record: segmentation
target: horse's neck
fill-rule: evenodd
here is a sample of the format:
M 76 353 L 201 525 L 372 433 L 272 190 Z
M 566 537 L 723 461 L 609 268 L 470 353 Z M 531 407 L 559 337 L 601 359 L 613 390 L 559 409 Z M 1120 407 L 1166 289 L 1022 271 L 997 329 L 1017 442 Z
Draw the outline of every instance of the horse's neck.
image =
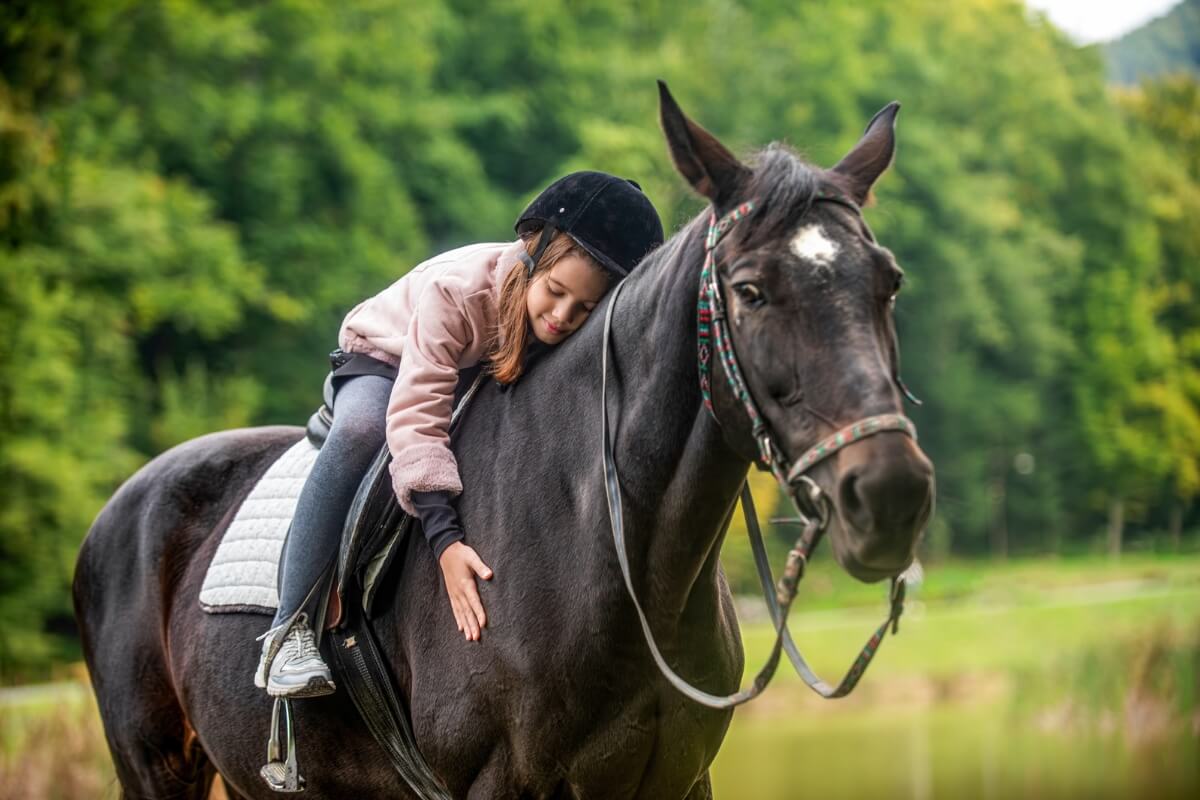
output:
M 697 605 L 707 608 L 715 597 L 717 556 L 724 525 L 749 466 L 726 445 L 720 429 L 702 403 L 697 368 L 696 307 L 702 247 L 695 222 L 638 275 L 623 291 L 614 314 L 613 335 L 619 378 L 620 409 L 612 412 L 617 421 L 616 457 L 625 505 L 629 554 L 642 602 L 661 625 L 672 626 Z
M 665 634 L 680 625 L 681 612 L 688 612 L 683 623 L 702 618 L 716 596 L 716 550 L 724 522 L 748 466 L 730 451 L 701 401 L 696 360 L 696 297 L 702 253 L 695 223 L 653 254 L 616 297 L 611 293 L 595 314 L 598 318 L 615 300 L 609 390 L 610 420 L 617 426 L 616 457 L 625 508 L 627 548 L 639 596 L 650 611 L 655 629 Z M 539 577 L 542 585 L 554 584 L 582 604 L 589 595 L 578 593 L 579 584 L 612 586 L 614 564 L 598 450 L 601 334 L 604 320 L 597 318 L 537 365 L 531 375 L 506 394 L 486 390 L 464 419 L 455 444 L 465 485 L 490 487 L 491 491 L 466 491 L 458 505 L 466 528 L 485 532 L 493 549 L 539 555 L 535 563 L 564 565 Z M 540 486 L 564 486 L 564 495 L 553 502 L 538 494 Z M 608 591 L 594 595 L 611 612 Z M 542 537 L 530 542 L 531 528 Z

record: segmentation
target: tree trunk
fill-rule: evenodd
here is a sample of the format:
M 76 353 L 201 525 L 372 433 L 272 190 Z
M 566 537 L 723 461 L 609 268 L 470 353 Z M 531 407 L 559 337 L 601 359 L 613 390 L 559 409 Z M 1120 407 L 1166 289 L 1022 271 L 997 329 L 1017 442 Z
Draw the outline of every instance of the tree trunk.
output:
M 1008 554 L 1007 493 L 1007 460 L 1002 456 L 996 459 L 996 468 L 990 489 L 992 504 L 992 511 L 990 525 L 990 540 L 992 557 L 999 560 L 1005 560 Z
M 1168 529 L 1169 533 L 1169 538 L 1172 552 L 1179 552 L 1181 544 L 1181 539 L 1183 512 L 1183 508 L 1181 502 L 1175 501 L 1170 508 Z
M 1124 520 L 1124 505 L 1122 497 L 1116 496 L 1111 499 L 1109 505 L 1109 515 L 1107 539 L 1109 556 L 1117 558 L 1121 555 Z

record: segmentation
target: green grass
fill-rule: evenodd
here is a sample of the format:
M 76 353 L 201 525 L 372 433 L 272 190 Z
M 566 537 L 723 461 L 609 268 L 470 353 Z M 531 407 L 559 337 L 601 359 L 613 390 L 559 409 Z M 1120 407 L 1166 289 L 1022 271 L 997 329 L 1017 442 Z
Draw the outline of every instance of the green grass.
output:
M 1196 739 L 1183 730 L 1143 746 L 1131 746 L 1125 737 L 1098 730 L 1056 730 L 1014 713 L 999 701 L 976 704 L 941 704 L 921 709 L 888 707 L 826 714 L 796 713 L 769 717 L 737 716 L 713 768 L 714 794 L 724 799 L 791 800 L 798 797 L 831 798 L 1152 798 L 1156 799 L 1197 797 Z
M 1200 558 L 1141 557 L 1114 562 L 1104 560 L 1013 562 L 994 566 L 956 563 L 927 567 L 923 583 L 910 593 L 899 636 L 887 638 L 865 681 L 879 674 L 944 676 L 984 670 L 1008 671 L 1039 666 L 1057 654 L 1081 652 L 1106 642 L 1131 638 L 1153 621 L 1180 632 L 1200 618 Z M 824 564 L 803 582 L 788 626 L 811 664 L 828 672 L 827 681 L 848 667 L 860 647 L 886 614 L 885 586 L 857 584 Z M 775 634 L 763 621 L 742 625 L 749 669 L 764 661 Z M 790 670 L 781 669 L 778 681 L 798 680 Z M 841 599 L 841 609 L 830 610 L 830 600 Z
M 64 683 L 31 695 L 9 693 L 0 697 L 0 800 L 74 800 L 78 798 L 104 798 L 117 796 L 114 774 L 96 708 L 88 686 L 78 683 Z
M 1026 599 L 1035 600 L 1052 591 L 1119 581 L 1142 581 L 1181 586 L 1200 586 L 1200 555 L 1139 555 L 1113 559 L 1106 557 L 1084 557 L 1065 559 L 1048 557 L 1000 562 L 952 561 L 923 565 L 925 580 L 916 591 L 920 598 L 929 601 L 956 601 L 960 600 L 1020 602 Z M 886 588 L 880 584 L 863 584 L 845 574 L 824 547 L 813 560 L 797 600 L 797 609 L 813 610 L 875 604 L 882 601 Z M 782 557 L 772 560 L 777 573 L 782 567 Z

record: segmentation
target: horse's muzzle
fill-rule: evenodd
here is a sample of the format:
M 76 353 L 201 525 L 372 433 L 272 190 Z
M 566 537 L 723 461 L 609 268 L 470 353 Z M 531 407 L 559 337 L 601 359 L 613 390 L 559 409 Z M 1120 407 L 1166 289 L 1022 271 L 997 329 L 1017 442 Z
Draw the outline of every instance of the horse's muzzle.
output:
M 933 509 L 934 493 L 934 477 L 932 464 L 914 441 L 904 435 L 882 434 L 847 449 L 839 458 L 835 500 L 843 535 L 835 538 L 834 551 L 840 563 L 852 575 L 860 580 L 873 581 L 897 575 L 912 563 L 917 543 Z

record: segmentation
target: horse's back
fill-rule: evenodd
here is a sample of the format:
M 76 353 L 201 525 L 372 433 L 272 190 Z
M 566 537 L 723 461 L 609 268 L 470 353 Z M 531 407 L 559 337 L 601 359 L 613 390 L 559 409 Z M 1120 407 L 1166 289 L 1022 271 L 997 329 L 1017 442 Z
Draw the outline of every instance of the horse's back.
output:
M 105 599 L 145 591 L 140 581 L 152 572 L 162 579 L 177 573 L 204 540 L 218 533 L 217 523 L 231 510 L 274 459 L 303 435 L 302 429 L 292 426 L 272 426 L 221 431 L 196 438 L 171 448 L 145 464 L 119 487 L 96 517 L 79 551 L 75 580 L 76 611 L 83 618 Z
M 292 425 L 227 430 L 186 441 L 149 461 L 121 485 L 96 517 L 79 552 L 74 582 L 75 607 L 84 653 L 118 773 L 125 790 L 155 795 L 178 792 L 185 797 L 205 784 L 205 760 L 197 748 L 173 679 L 167 631 L 172 613 L 186 611 L 189 602 L 198 616 L 199 582 L 220 536 L 253 483 L 279 455 L 303 435 L 303 430 Z

